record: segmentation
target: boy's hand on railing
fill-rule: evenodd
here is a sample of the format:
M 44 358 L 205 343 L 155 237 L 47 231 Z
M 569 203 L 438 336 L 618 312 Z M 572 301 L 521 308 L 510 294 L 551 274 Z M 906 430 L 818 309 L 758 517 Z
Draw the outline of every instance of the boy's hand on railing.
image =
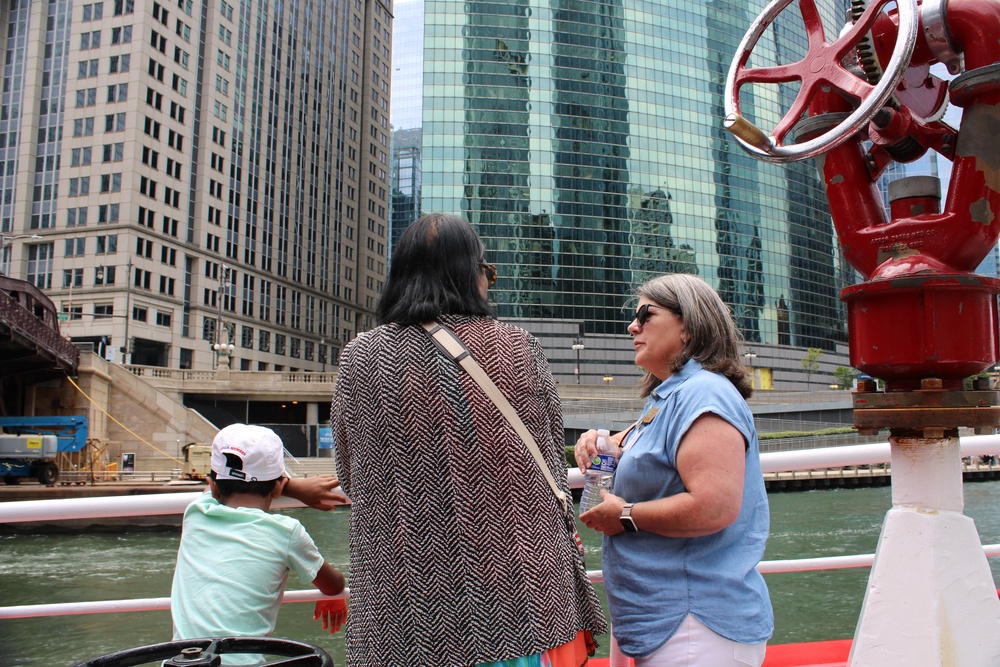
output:
M 320 620 L 322 628 L 329 631 L 332 635 L 338 632 L 347 619 L 348 612 L 347 607 L 347 600 L 343 598 L 335 598 L 333 599 L 325 599 L 317 601 L 315 607 L 313 620 Z
M 295 499 L 312 508 L 323 510 L 330 510 L 347 502 L 347 498 L 340 489 L 340 483 L 337 478 L 326 475 L 307 478 L 291 478 L 282 490 L 282 495 Z

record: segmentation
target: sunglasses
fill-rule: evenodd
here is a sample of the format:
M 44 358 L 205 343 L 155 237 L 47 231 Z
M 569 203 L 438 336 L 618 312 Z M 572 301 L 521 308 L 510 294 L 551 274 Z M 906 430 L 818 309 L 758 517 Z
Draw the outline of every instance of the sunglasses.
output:
M 646 323 L 651 315 L 650 310 L 653 304 L 644 304 L 635 311 L 633 319 L 640 327 L 643 327 Z
M 489 285 L 493 285 L 497 278 L 497 270 L 495 266 L 491 264 L 480 263 L 480 267 L 484 272 Z

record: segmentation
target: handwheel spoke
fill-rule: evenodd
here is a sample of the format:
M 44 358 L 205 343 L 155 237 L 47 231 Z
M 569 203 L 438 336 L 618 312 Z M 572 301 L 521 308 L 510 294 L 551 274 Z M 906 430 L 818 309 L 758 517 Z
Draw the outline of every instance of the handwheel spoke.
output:
M 804 62 L 800 61 L 792 64 L 773 66 L 766 66 L 750 68 L 743 68 L 737 73 L 736 82 L 737 87 L 747 83 L 783 83 L 801 80 L 805 69 Z
M 799 0 L 800 9 L 803 21 L 807 34 L 809 46 L 808 52 L 811 56 L 818 49 L 823 48 L 826 44 L 826 39 L 823 24 L 814 0 Z
M 808 86 L 804 83 L 795 98 L 789 110 L 782 118 L 773 130 L 772 135 L 777 145 L 783 145 L 785 136 L 799 120 L 802 114 L 812 97 L 813 86 Z
M 838 65 L 828 72 L 830 84 L 842 92 L 859 100 L 864 99 L 874 91 L 874 86 Z

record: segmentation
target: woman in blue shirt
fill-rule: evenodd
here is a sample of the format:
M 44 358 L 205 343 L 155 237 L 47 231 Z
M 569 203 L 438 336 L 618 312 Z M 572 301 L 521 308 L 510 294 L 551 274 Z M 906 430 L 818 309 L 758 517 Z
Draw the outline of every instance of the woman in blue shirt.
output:
M 751 379 L 740 357 L 741 338 L 728 307 L 706 282 L 689 274 L 672 274 L 651 280 L 639 288 L 639 306 L 627 330 L 633 337 L 636 364 L 646 371 L 640 387 L 648 403 L 634 427 L 616 436 L 620 456 L 611 492 L 603 492 L 604 502 L 580 517 L 587 526 L 604 534 L 603 567 L 614 636 L 623 652 L 635 659 L 636 667 L 760 667 L 773 627 L 773 614 L 766 586 L 756 567 L 762 558 L 769 529 L 769 514 L 753 417 L 745 399 L 752 394 Z M 596 451 L 596 430 L 585 433 L 576 444 L 576 460 L 583 469 Z

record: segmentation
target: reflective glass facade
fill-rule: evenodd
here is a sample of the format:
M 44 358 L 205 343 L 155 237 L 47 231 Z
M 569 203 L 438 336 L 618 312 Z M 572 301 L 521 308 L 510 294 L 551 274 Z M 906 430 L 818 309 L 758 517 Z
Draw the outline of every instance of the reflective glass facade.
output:
M 561 0 L 454 3 L 448 0 L 424 0 L 421 110 L 393 110 L 393 121 L 422 119 L 421 210 L 461 214 L 476 226 L 501 277 L 490 291 L 502 318 L 580 322 L 582 334 L 623 334 L 633 288 L 648 278 L 668 272 L 694 272 L 712 283 L 732 307 L 747 342 L 833 349 L 846 339 L 843 305 L 837 295 L 853 272 L 842 264 L 820 180 L 812 163 L 778 165 L 760 162 L 745 154 L 722 128 L 724 82 L 734 52 L 764 2 L 668 0 L 638 2 Z M 790 9 L 765 34 L 754 62 L 798 60 L 804 52 L 805 34 L 800 18 Z M 746 91 L 742 111 L 761 127 L 772 129 L 792 100 L 793 88 Z M 818 1 L 830 35 L 838 33 L 846 6 L 842 0 Z M 397 21 L 414 4 L 396 2 Z

